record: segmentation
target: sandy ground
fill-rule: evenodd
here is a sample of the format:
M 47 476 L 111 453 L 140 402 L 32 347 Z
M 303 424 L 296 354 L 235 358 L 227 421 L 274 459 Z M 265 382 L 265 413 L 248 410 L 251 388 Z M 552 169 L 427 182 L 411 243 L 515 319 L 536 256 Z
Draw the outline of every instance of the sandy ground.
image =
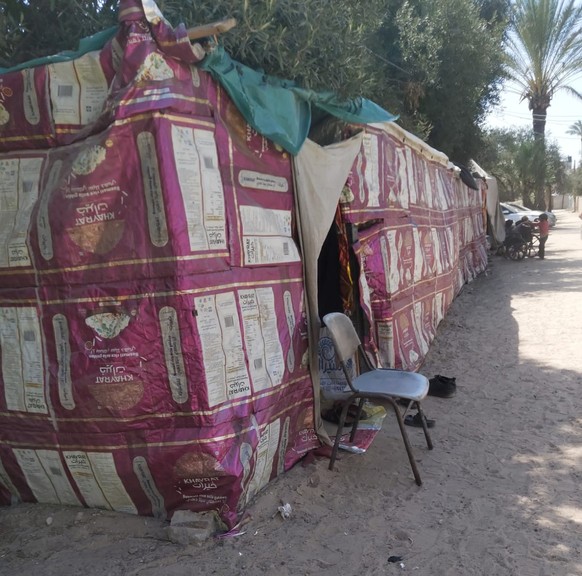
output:
M 84 510 L 36 505 L 21 505 L 0 510 L 0 575 L 140 575 L 144 576 L 231 575 L 362 575 L 467 576 L 471 575 L 562 576 L 582 575 L 582 362 L 582 256 L 581 221 L 573 214 L 558 210 L 559 221 L 548 242 L 546 260 L 528 259 L 517 263 L 492 256 L 488 272 L 463 289 L 440 328 L 421 372 L 428 376 L 442 374 L 458 378 L 458 395 L 449 399 L 429 397 L 424 403 L 427 414 L 438 422 L 432 432 L 435 450 L 428 452 L 420 429 L 409 429 L 424 484 L 415 486 L 394 418 L 391 414 L 366 455 L 342 454 L 334 472 L 327 471 L 327 460 L 310 459 L 268 486 L 249 509 L 250 519 L 243 535 L 183 548 L 165 540 L 164 526 L 155 520 L 93 510 Z M 293 515 L 286 521 L 276 514 L 280 503 L 290 503 Z M 402 564 L 387 562 L 390 556 L 402 556 Z

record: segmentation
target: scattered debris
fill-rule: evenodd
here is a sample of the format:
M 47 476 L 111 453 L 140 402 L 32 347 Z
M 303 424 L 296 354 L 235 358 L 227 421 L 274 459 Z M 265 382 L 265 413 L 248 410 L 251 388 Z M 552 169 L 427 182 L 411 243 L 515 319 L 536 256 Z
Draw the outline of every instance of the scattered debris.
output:
M 283 519 L 287 519 L 291 516 L 292 510 L 291 506 L 289 503 L 285 503 L 278 507 L 278 511 L 282 517 Z
M 249 514 L 245 514 L 237 524 L 227 532 L 214 535 L 218 539 L 222 539 L 233 538 L 241 536 L 248 532 L 242 528 L 252 520 L 252 516 Z M 257 531 L 255 535 L 259 532 Z
M 84 515 L 83 512 L 78 512 L 76 515 L 74 522 L 76 524 L 80 523 L 83 519 Z

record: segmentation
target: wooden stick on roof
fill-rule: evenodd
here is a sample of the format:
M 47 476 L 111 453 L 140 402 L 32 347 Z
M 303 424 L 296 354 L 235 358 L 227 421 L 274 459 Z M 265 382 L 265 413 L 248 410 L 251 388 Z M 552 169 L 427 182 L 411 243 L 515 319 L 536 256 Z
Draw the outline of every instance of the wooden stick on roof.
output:
M 227 19 L 209 24 L 189 28 L 187 32 L 188 36 L 191 41 L 206 37 L 215 36 L 227 32 L 237 25 L 236 18 L 229 18 Z

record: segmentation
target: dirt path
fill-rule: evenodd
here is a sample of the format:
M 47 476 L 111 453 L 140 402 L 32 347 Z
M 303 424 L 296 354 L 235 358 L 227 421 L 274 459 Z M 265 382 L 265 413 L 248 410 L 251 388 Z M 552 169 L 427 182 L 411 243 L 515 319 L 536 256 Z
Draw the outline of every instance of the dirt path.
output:
M 462 291 L 439 330 L 422 371 L 429 377 L 437 373 L 457 377 L 459 392 L 451 399 L 428 398 L 424 408 L 438 423 L 433 430 L 434 452 L 426 451 L 421 430 L 409 429 L 424 483 L 420 489 L 414 484 L 394 419 L 390 417 L 366 455 L 343 455 L 334 472 L 327 471 L 327 461 L 318 460 L 296 468 L 266 488 L 249 511 L 252 517 L 241 536 L 207 543 L 200 547 L 182 548 L 165 541 L 163 527 L 154 520 L 98 511 L 26 505 L 0 510 L 0 575 L 30 575 L 40 570 L 43 576 L 96 575 L 186 576 L 193 575 L 309 575 L 334 576 L 404 574 L 419 576 L 582 576 L 582 402 L 580 394 L 582 387 L 582 244 L 579 219 L 573 214 L 558 210 L 558 225 L 548 241 L 546 260 L 507 261 L 493 256 L 489 270 Z M 284 521 L 275 513 L 281 502 L 292 504 L 291 519 Z M 404 567 L 387 561 L 390 556 L 401 556 Z

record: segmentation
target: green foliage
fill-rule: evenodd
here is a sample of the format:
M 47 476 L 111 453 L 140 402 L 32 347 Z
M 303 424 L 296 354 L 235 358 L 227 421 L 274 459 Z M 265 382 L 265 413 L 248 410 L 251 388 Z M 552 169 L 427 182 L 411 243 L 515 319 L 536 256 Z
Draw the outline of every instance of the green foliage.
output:
M 582 196 L 582 169 L 580 167 L 566 175 L 566 179 L 564 185 L 564 192 L 571 194 L 578 196 Z
M 13 9 L 11 2 L 0 2 L 0 29 L 3 33 L 0 33 L 0 66 L 6 65 L 5 57 L 15 53 L 15 46 L 18 42 L 21 35 L 20 29 L 21 21 L 20 12 Z
M 115 24 L 117 20 L 117 0 L 6 0 L 0 3 L 0 25 L 5 32 L 0 42 L 0 67 L 9 67 L 37 57 L 51 55 L 64 50 L 75 49 L 79 39 L 100 31 Z
M 580 158 L 582 161 L 582 121 L 578 120 L 570 126 L 568 130 L 567 129 L 567 134 L 574 135 L 572 136 L 576 136 L 580 139 L 581 145 L 580 154 Z
M 509 76 L 522 92 L 522 98 L 527 100 L 532 114 L 534 136 L 539 140 L 544 141 L 547 110 L 555 93 L 561 89 L 581 98 L 582 97 L 569 83 L 579 74 L 582 67 L 582 5 L 578 5 L 576 0 L 515 0 L 512 29 L 508 41 L 507 66 Z M 537 165 L 538 176 L 535 186 L 535 206 L 544 206 L 547 192 L 544 169 L 545 164 Z
M 373 58 L 366 46 L 378 27 L 383 13 L 384 0 L 367 0 L 361 3 L 350 0 L 244 0 L 234 3 L 230 0 L 158 0 L 158 5 L 168 20 L 174 25 L 183 22 L 189 27 L 208 23 L 228 17 L 237 18 L 237 26 L 220 39 L 231 56 L 253 68 L 263 70 L 270 74 L 291 79 L 308 88 L 334 90 L 346 96 L 365 95 L 376 81 L 373 71 Z M 117 0 L 52 0 L 52 8 L 47 9 L 46 2 L 30 2 L 26 0 L 9 0 L 11 19 L 22 19 L 15 49 L 8 51 L 0 50 L 0 65 L 13 65 L 31 58 L 55 53 L 61 50 L 74 48 L 78 39 L 110 26 L 116 20 Z
M 502 70 L 502 44 L 509 0 L 330 0 L 157 0 L 159 7 L 173 26 L 183 22 L 189 27 L 229 17 L 237 18 L 237 27 L 219 38 L 233 58 L 269 74 L 291 79 L 308 88 L 335 91 L 345 97 L 363 96 L 370 98 L 388 110 L 402 116 L 401 124 L 457 161 L 464 163 L 481 148 L 481 125 L 489 108 L 496 103 Z M 116 20 L 117 0 L 0 0 L 0 23 L 7 32 L 0 40 L 0 66 L 14 65 L 28 59 L 74 48 L 78 39 L 108 27 Z
M 383 29 L 383 45 L 387 60 L 393 64 L 384 67 L 384 77 L 395 81 L 397 95 L 402 102 L 403 124 L 418 133 L 418 124 L 428 126 L 427 139 L 431 145 L 447 153 L 450 157 L 463 163 L 476 154 L 481 145 L 481 126 L 489 109 L 497 102 L 503 67 L 503 57 L 500 49 L 504 35 L 507 3 L 502 1 L 477 3 L 469 0 L 434 0 L 430 3 L 419 0 L 405 0 L 400 2 L 392 1 Z
M 487 134 L 485 141 L 484 151 L 477 161 L 482 166 L 497 179 L 501 201 L 508 201 L 521 199 L 526 206 L 538 209 L 546 209 L 545 203 L 539 204 L 535 192 L 541 166 L 545 174 L 548 196 L 551 191 L 563 191 L 566 185 L 566 173 L 558 144 L 552 141 L 545 142 L 535 138 L 532 130 L 511 128 L 490 130 Z
M 513 129 L 503 130 L 491 130 L 486 137 L 487 143 L 486 147 L 488 154 L 478 158 L 478 163 L 483 166 L 491 174 L 497 178 L 500 200 L 509 201 L 521 198 L 526 203 L 533 185 L 533 138 L 530 131 Z
M 567 173 L 559 145 L 555 142 L 551 141 L 546 141 L 546 203 L 548 200 L 548 193 L 557 192 L 562 192 L 565 187 L 567 179 Z
M 308 88 L 333 90 L 345 96 L 366 95 L 377 80 L 374 76 L 372 56 L 367 47 L 379 24 L 382 14 L 383 0 L 368 0 L 361 2 L 350 0 L 246 0 L 234 3 L 230 0 L 163 0 L 158 4 L 171 23 L 184 22 L 189 26 L 199 25 L 227 17 L 236 17 L 238 26 L 220 39 L 231 56 L 253 68 L 265 70 L 269 74 L 291 79 Z
M 567 129 L 567 134 L 574 135 L 579 137 L 582 138 L 582 121 L 578 120 L 570 126 L 568 130 Z
M 522 98 L 528 100 L 529 108 L 533 114 L 533 125 L 534 133 L 543 135 L 545 128 L 545 115 L 555 93 L 559 90 L 565 90 L 581 98 L 580 94 L 570 86 L 569 82 L 579 75 L 582 67 L 582 5 L 577 5 L 576 0 L 516 0 L 514 5 L 513 26 L 508 42 L 508 71 L 511 78 L 522 92 Z

